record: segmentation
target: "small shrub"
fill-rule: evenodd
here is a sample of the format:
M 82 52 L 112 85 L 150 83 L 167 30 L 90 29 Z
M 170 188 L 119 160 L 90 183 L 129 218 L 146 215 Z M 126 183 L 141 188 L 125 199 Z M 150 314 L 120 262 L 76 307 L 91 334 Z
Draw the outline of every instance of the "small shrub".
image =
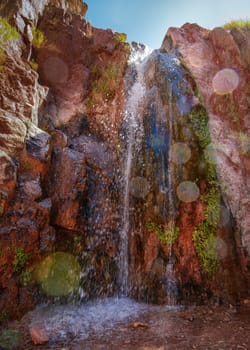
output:
M 33 59 L 29 61 L 29 64 L 33 70 L 37 71 L 38 69 L 38 63 L 36 63 L 34 59 Z
M 44 36 L 43 32 L 42 32 L 37 28 L 34 26 L 32 28 L 32 37 L 33 35 L 32 45 L 36 48 L 41 48 L 44 42 Z
M 29 254 L 24 251 L 23 248 L 18 247 L 15 251 L 15 256 L 13 262 L 13 271 L 16 272 L 22 272 L 26 265 L 30 257 Z
M 13 39 L 18 39 L 19 37 L 19 35 L 15 27 L 11 26 L 7 19 L 5 18 L 0 17 L 0 45 L 4 47 L 5 47 L 7 42 Z
M 159 225 L 153 222 L 150 222 L 146 224 L 146 228 L 147 228 L 149 232 L 155 232 L 157 235 L 162 244 L 165 244 L 170 245 L 178 238 L 179 234 L 179 228 L 177 227 L 176 226 L 171 229 L 161 229 L 163 228 Z
M 20 279 L 23 286 L 28 286 L 30 284 L 31 280 L 31 272 L 29 271 L 23 271 L 20 276 Z
M 250 31 L 250 20 L 248 19 L 240 19 L 236 20 L 233 20 L 223 25 L 224 28 L 227 29 L 240 28 L 249 29 Z
M 127 34 L 125 33 L 116 33 L 115 37 L 117 41 L 124 43 L 127 41 Z

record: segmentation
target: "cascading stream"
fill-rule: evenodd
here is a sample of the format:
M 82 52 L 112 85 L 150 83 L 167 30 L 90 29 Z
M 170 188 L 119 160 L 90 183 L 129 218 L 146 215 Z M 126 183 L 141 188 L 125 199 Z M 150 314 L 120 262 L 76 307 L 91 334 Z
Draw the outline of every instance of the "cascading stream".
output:
M 128 237 L 130 225 L 129 211 L 130 207 L 130 202 L 129 198 L 130 192 L 130 181 L 131 169 L 134 156 L 140 146 L 140 141 L 142 137 L 143 129 L 140 110 L 143 104 L 143 100 L 145 96 L 144 71 L 144 66 L 147 54 L 145 51 L 141 52 L 135 51 L 130 61 L 131 66 L 136 78 L 130 90 L 127 98 L 125 116 L 126 132 L 127 136 L 126 145 L 126 153 L 124 167 L 124 195 L 123 200 L 122 223 L 120 235 L 119 278 L 118 276 L 119 295 L 127 296 L 129 291 L 129 284 L 128 279 L 129 275 L 128 256 Z
M 131 65 L 127 75 L 128 91 L 124 121 L 125 147 L 124 176 L 123 180 L 124 186 L 124 193 L 122 205 L 122 226 L 120 231 L 119 270 L 118 282 L 119 294 L 123 296 L 129 295 L 130 289 L 135 287 L 138 291 L 142 289 L 138 281 L 142 275 L 131 275 L 143 270 L 144 266 L 137 263 L 133 257 L 132 267 L 129 263 L 130 245 L 131 242 L 133 249 L 137 249 L 140 235 L 143 235 L 143 229 L 149 220 L 146 215 L 148 203 L 147 197 L 136 196 L 131 189 L 131 183 L 136 178 L 139 182 L 139 186 L 144 186 L 146 182 L 150 189 L 151 195 L 157 214 L 150 213 L 151 220 L 159 220 L 164 234 L 170 235 L 169 254 L 165 259 L 164 273 L 161 278 L 165 287 L 165 300 L 170 304 L 175 304 L 178 291 L 174 268 L 173 246 L 176 214 L 175 213 L 175 202 L 173 190 L 173 172 L 171 148 L 174 138 L 174 118 L 173 101 L 178 85 L 178 80 L 181 76 L 178 65 L 178 61 L 175 57 L 156 50 L 142 60 L 136 51 L 136 59 L 130 63 Z M 133 282 L 129 283 L 132 277 Z M 149 288 L 142 285 L 142 288 Z M 168 87 L 166 92 L 166 82 Z M 143 191 L 140 187 L 139 192 Z

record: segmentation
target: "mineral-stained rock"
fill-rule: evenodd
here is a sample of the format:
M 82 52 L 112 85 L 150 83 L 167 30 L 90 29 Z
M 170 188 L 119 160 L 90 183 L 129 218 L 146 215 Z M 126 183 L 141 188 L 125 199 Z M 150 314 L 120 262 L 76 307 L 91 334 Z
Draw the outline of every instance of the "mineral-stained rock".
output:
M 250 252 L 250 206 L 249 202 L 250 194 L 249 180 L 250 176 L 249 157 L 250 127 L 249 123 L 250 117 L 249 110 L 250 98 L 249 81 L 250 77 L 249 68 L 249 48 L 250 36 L 248 30 L 240 29 L 233 29 L 229 31 L 222 28 L 216 28 L 210 31 L 193 24 L 186 24 L 180 28 L 169 28 L 160 50 L 166 51 L 176 49 L 192 74 L 209 115 L 209 123 L 212 141 L 216 154 L 216 165 L 219 178 L 223 185 L 223 197 L 230 209 L 236 221 L 240 234 L 235 237 L 240 254 L 244 254 L 246 258 L 242 257 L 243 269 L 246 268 Z M 225 68 L 229 69 L 232 75 L 223 77 L 221 83 L 233 84 L 232 77 L 236 80 L 235 90 L 217 94 L 213 87 L 213 80 L 216 74 Z
M 129 52 L 127 44 L 113 31 L 94 28 L 82 18 L 88 6 L 80 0 L 1 0 L 0 15 L 7 18 L 18 29 L 19 37 L 4 45 L 0 70 L 0 294 L 0 312 L 8 310 L 16 318 L 35 304 L 36 288 L 32 281 L 26 286 L 23 280 L 43 256 L 58 249 L 78 255 L 82 270 L 81 287 L 84 298 L 113 295 L 117 287 L 118 251 L 122 196 L 121 185 L 122 158 L 121 151 L 124 140 L 120 137 L 124 130 L 123 120 L 125 88 L 124 79 Z M 129 281 L 134 289 L 130 292 L 135 298 L 166 303 L 166 289 L 172 283 L 169 256 L 171 249 L 175 259 L 175 273 L 181 288 L 180 297 L 186 300 L 194 300 L 199 292 L 207 288 L 216 295 L 226 299 L 228 292 L 236 300 L 245 288 L 242 275 L 246 274 L 250 252 L 249 191 L 250 152 L 249 139 L 249 70 L 250 54 L 249 33 L 241 28 L 229 31 L 219 28 L 210 31 L 195 25 L 186 24 L 180 29 L 170 28 L 160 51 L 174 50 L 192 73 L 185 76 L 189 83 L 175 84 L 178 90 L 184 89 L 187 100 L 179 99 L 177 105 L 167 97 L 166 87 L 169 83 L 154 59 L 150 60 L 145 80 L 150 100 L 143 116 L 146 140 L 131 175 L 133 187 L 130 194 L 130 216 L 132 232 L 129 242 Z M 158 128 L 164 131 L 158 140 L 150 123 L 159 123 L 158 117 L 169 116 L 182 105 L 199 106 L 198 97 L 192 95 L 196 84 L 208 112 L 212 141 L 216 148 L 218 178 L 226 185 L 223 189 L 224 202 L 230 210 L 228 217 L 236 219 L 239 235 L 232 229 L 233 225 L 218 227 L 217 240 L 221 270 L 212 283 L 205 278 L 192 240 L 193 231 L 204 218 L 204 203 L 199 199 L 191 203 L 181 203 L 178 207 L 179 236 L 172 246 L 162 243 L 159 233 L 147 229 L 147 224 L 155 220 L 160 223 L 160 229 L 166 229 L 167 188 L 161 187 L 160 194 L 157 175 L 160 169 L 166 172 L 166 154 L 160 159 L 169 142 L 166 130 L 166 119 Z M 176 179 L 195 180 L 196 173 L 206 172 L 198 162 L 199 150 L 183 110 L 173 119 L 183 127 L 174 141 L 190 143 L 192 158 L 182 172 L 176 170 Z M 232 83 L 226 79 L 222 82 L 214 77 L 224 68 L 229 68 L 236 80 Z M 29 256 L 22 271 L 16 271 L 14 262 L 18 252 Z M 40 46 L 34 44 L 35 33 L 42 31 L 44 38 Z M 218 86 L 231 87 L 230 94 L 218 94 Z M 202 196 L 206 185 L 201 180 L 198 188 Z M 159 92 L 155 89 L 154 75 L 159 81 Z M 154 111 L 158 97 L 163 101 Z M 35 342 L 40 342 L 40 329 Z M 130 85 L 136 77 L 132 74 Z

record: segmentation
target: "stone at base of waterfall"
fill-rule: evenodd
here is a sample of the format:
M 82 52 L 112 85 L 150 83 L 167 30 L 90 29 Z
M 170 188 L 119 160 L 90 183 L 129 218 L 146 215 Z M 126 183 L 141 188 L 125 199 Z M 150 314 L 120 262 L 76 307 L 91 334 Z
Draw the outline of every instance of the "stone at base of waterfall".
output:
M 32 340 L 35 345 L 39 345 L 47 343 L 49 340 L 48 335 L 47 335 L 45 330 L 41 328 L 37 328 L 33 327 L 31 328 L 30 329 L 30 333 Z
M 128 325 L 130 329 L 131 328 L 135 329 L 144 328 L 149 328 L 149 325 L 141 322 L 135 322 L 131 323 Z

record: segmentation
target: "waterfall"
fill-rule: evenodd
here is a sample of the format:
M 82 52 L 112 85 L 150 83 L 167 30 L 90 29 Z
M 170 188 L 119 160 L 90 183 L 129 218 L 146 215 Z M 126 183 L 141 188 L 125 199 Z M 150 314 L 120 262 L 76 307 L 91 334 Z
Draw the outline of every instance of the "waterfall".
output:
M 126 131 L 126 150 L 124 166 L 124 191 L 122 209 L 122 227 L 120 233 L 119 267 L 119 274 L 118 278 L 119 294 L 123 296 L 128 295 L 129 289 L 129 284 L 128 279 L 129 275 L 128 256 L 128 246 L 130 222 L 130 215 L 129 211 L 130 207 L 130 177 L 133 158 L 138 151 L 143 132 L 142 119 L 140 119 L 141 115 L 140 111 L 143 107 L 143 100 L 145 96 L 144 69 L 145 60 L 148 53 L 147 50 L 140 50 L 136 49 L 132 51 L 130 62 L 130 68 L 135 78 L 130 89 L 127 97 L 125 114 L 124 119 Z
M 129 295 L 151 301 L 149 295 L 153 295 L 152 300 L 164 298 L 164 302 L 172 305 L 176 303 L 178 292 L 174 266 L 175 260 L 173 249 L 173 242 L 175 238 L 175 229 L 176 214 L 174 188 L 172 149 L 175 141 L 175 121 L 176 113 L 174 107 L 181 95 L 180 83 L 183 79 L 180 63 L 174 55 L 161 53 L 158 49 L 146 56 L 142 49 L 143 57 L 138 54 L 138 50 L 134 50 L 133 55 L 134 59 L 130 60 L 130 66 L 127 73 L 127 96 L 123 127 L 124 155 L 123 178 L 123 197 L 122 201 L 120 237 L 118 286 L 120 295 L 125 296 Z M 160 247 L 157 253 L 153 253 L 152 248 L 146 245 L 150 232 L 155 241 L 159 240 L 159 244 L 163 245 L 164 256 Z M 159 283 L 161 289 L 156 290 L 155 283 Z M 148 261 L 148 257 L 153 260 Z

